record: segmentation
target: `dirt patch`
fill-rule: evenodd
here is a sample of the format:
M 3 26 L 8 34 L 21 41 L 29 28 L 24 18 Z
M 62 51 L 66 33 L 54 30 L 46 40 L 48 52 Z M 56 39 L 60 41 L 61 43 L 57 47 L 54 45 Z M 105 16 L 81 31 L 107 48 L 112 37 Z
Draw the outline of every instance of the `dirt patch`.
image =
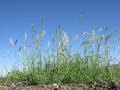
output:
M 85 85 L 68 85 L 70 84 L 64 85 L 59 85 L 55 84 L 51 85 L 47 85 L 33 86 L 29 86 L 17 85 L 13 84 L 9 86 L 1 85 L 0 86 L 0 90 L 120 90 L 120 85 L 119 85 L 116 83 L 111 83 L 110 85 L 105 87 L 99 86 Z

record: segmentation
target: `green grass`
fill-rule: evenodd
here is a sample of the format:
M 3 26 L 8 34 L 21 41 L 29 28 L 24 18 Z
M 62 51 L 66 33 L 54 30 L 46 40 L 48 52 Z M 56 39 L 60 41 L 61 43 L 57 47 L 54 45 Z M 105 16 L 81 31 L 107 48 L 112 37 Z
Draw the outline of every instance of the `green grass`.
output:
M 57 27 L 48 50 L 44 55 L 44 53 L 41 47 L 41 42 L 44 37 L 45 32 L 44 31 L 44 25 L 42 25 L 42 31 L 40 35 L 36 37 L 35 28 L 33 24 L 32 27 L 33 29 L 32 34 L 32 44 L 28 46 L 27 39 L 27 35 L 25 32 L 24 48 L 19 48 L 18 55 L 17 53 L 19 60 L 20 58 L 19 64 L 21 65 L 15 65 L 15 68 L 5 76 L 0 78 L 0 82 L 27 82 L 31 85 L 48 84 L 56 83 L 63 84 L 98 84 L 102 85 L 105 84 L 109 84 L 111 81 L 120 82 L 120 78 L 119 77 L 120 73 L 120 69 L 119 64 L 114 66 L 113 68 L 111 64 L 110 63 L 111 57 L 110 53 L 112 52 L 109 46 L 112 40 L 112 36 L 107 33 L 107 28 L 103 31 L 105 36 L 101 35 L 97 35 L 93 30 L 91 33 L 84 32 L 79 39 L 83 41 L 80 42 L 79 48 L 83 48 L 82 49 L 81 53 L 80 51 L 73 52 L 71 49 L 71 44 L 67 42 L 69 37 L 69 41 L 74 39 L 65 33 L 61 33 L 60 26 Z M 87 37 L 87 39 L 81 39 L 85 37 Z M 42 22 L 44 24 L 43 19 Z M 15 45 L 17 47 L 16 42 Z

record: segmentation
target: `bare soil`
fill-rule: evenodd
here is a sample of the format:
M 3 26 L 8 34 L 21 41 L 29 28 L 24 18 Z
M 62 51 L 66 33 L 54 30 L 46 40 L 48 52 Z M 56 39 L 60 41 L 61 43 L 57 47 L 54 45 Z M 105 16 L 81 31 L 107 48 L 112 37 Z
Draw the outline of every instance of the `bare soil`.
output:
M 119 85 L 116 83 L 111 83 L 110 85 L 102 87 L 103 86 L 99 86 L 85 85 L 69 85 L 71 84 L 61 85 L 56 84 L 50 85 L 43 85 L 35 86 L 21 85 L 17 85 L 13 84 L 9 85 L 0 85 L 0 90 L 120 90 L 120 85 Z

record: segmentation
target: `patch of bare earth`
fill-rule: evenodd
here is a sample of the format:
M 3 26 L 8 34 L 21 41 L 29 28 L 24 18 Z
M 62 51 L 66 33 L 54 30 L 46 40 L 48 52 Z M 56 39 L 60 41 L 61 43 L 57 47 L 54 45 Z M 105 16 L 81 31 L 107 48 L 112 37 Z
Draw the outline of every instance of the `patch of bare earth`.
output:
M 110 85 L 105 87 L 104 85 L 104 87 L 100 86 L 85 85 L 69 85 L 71 84 L 63 85 L 54 84 L 52 85 L 46 85 L 34 86 L 22 85 L 18 85 L 12 84 L 8 86 L 6 85 L 0 85 L 0 90 L 120 90 L 120 85 L 119 85 L 116 83 L 111 83 Z

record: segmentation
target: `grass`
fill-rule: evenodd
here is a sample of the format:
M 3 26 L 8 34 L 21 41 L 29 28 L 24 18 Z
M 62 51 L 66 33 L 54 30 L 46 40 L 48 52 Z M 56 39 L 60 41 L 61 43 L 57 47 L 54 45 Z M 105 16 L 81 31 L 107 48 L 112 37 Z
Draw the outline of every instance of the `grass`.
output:
M 44 28 L 44 19 L 42 19 L 42 30 L 40 35 L 38 36 L 37 37 L 35 27 L 36 26 L 32 25 L 32 44 L 28 46 L 27 39 L 27 33 L 25 33 L 24 46 L 25 47 L 19 47 L 18 50 L 18 57 L 16 57 L 20 59 L 19 65 L 17 65 L 13 68 L 11 72 L 8 72 L 6 76 L 0 78 L 0 82 L 2 83 L 19 82 L 24 82 L 24 81 L 30 84 L 30 85 L 49 84 L 57 83 L 60 84 L 97 84 L 101 85 L 106 84 L 106 85 L 110 83 L 111 81 L 120 82 L 120 78 L 119 77 L 120 73 L 120 69 L 119 64 L 115 65 L 111 65 L 111 55 L 110 53 L 112 52 L 109 45 L 110 44 L 112 39 L 112 35 L 108 34 L 108 29 L 107 27 L 104 31 L 103 29 L 104 35 L 105 36 L 97 34 L 93 31 L 89 33 L 88 32 L 84 32 L 81 37 L 86 37 L 80 44 L 80 49 L 81 47 L 83 51 L 73 52 L 71 48 L 71 44 L 68 41 L 75 39 L 76 38 L 71 36 L 71 37 L 66 34 L 68 33 L 62 33 L 60 29 L 60 26 L 57 27 L 53 37 L 52 40 L 51 45 L 49 42 L 49 48 L 46 54 L 43 55 L 43 52 L 41 46 L 41 41 L 44 37 L 45 33 Z M 13 41 L 12 44 L 16 45 L 17 43 Z M 80 39 L 77 36 L 76 39 Z

